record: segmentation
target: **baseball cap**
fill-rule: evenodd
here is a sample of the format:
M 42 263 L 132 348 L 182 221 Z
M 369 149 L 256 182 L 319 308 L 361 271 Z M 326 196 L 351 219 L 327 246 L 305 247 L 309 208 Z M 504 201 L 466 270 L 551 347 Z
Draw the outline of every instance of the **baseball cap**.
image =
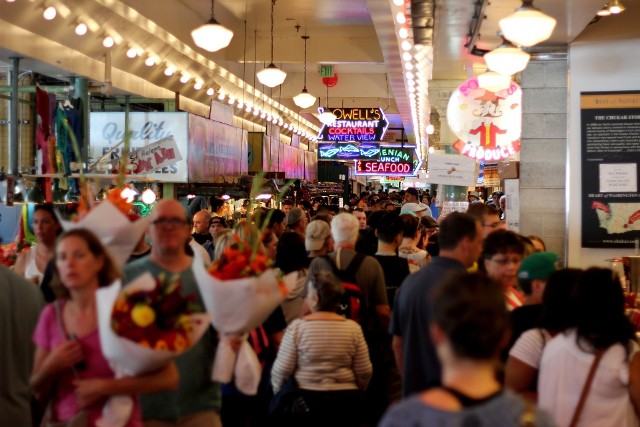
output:
M 287 224 L 288 226 L 292 226 L 298 223 L 305 215 L 304 211 L 301 208 L 295 207 L 291 209 L 287 215 Z
M 405 203 L 402 207 L 400 213 L 401 214 L 410 214 L 415 215 L 416 212 L 419 212 L 424 210 L 428 207 L 427 206 L 423 204 L 413 203 Z
M 322 220 L 314 220 L 309 223 L 305 231 L 306 235 L 305 240 L 305 247 L 307 251 L 316 251 L 321 249 L 327 237 L 329 237 L 331 233 L 328 223 Z
M 547 279 L 556 269 L 556 264 L 559 258 L 557 254 L 550 252 L 538 252 L 526 257 L 522 262 L 518 272 L 518 278 L 526 280 Z

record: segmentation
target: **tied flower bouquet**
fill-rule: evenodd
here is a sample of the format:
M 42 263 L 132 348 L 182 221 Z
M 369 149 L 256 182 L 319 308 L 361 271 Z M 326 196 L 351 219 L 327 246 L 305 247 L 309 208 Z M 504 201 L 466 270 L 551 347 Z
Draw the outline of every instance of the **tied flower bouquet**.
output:
M 2 245 L 0 245 L 0 263 L 5 266 L 12 267 L 15 263 L 19 254 L 26 251 L 30 249 L 29 244 L 11 242 L 13 243 Z
M 250 331 L 261 325 L 278 306 L 295 284 L 296 272 L 283 277 L 279 270 L 271 268 L 271 261 L 260 251 L 237 239 L 235 244 L 226 249 L 219 260 L 213 263 L 208 271 L 199 263 L 194 263 L 194 273 L 207 310 L 212 316 L 211 322 L 221 336 L 213 367 L 212 380 L 222 383 L 230 383 L 233 379 L 236 386 L 243 394 L 256 395 L 261 375 L 261 366 L 255 353 L 247 338 Z M 232 341 L 238 337 L 242 340 L 237 354 L 233 349 Z
M 98 326 L 102 351 L 105 357 L 109 362 L 117 377 L 140 375 L 160 369 L 197 343 L 209 327 L 211 319 L 195 301 L 195 295 L 183 296 L 181 282 L 161 277 L 157 280 L 148 272 L 129 283 L 123 290 L 120 280 L 111 285 L 100 289 L 96 293 L 98 316 Z M 124 426 L 130 418 L 133 407 L 133 401 L 130 396 L 113 396 L 105 404 L 102 417 L 97 426 L 102 427 Z
M 121 188 L 115 188 L 108 191 L 106 200 L 96 204 L 88 201 L 93 197 L 82 197 L 79 206 L 79 215 L 71 221 L 59 218 L 62 228 L 66 231 L 77 228 L 85 228 L 93 232 L 103 244 L 118 265 L 124 265 L 144 233 L 150 222 L 150 216 L 139 218 L 131 213 L 132 205 L 123 196 Z M 90 194 L 90 190 L 85 190 Z

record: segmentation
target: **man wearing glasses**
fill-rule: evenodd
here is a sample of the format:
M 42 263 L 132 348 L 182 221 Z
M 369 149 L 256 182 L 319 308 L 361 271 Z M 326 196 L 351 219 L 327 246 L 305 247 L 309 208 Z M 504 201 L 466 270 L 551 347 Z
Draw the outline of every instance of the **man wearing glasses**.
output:
M 492 206 L 479 203 L 474 203 L 469 205 L 467 212 L 481 223 L 483 229 L 484 237 L 486 237 L 494 231 L 503 227 L 500 217 L 500 211 L 496 208 Z
M 219 413 L 221 400 L 219 385 L 210 381 L 215 349 L 213 331 L 210 327 L 201 340 L 191 349 L 176 359 L 180 375 L 180 385 L 177 391 L 150 394 L 141 397 L 142 416 L 146 427 L 188 426 L 205 425 L 214 427 L 221 426 Z M 150 255 L 126 265 L 124 269 L 125 283 L 129 282 L 145 272 L 149 272 L 156 278 L 162 274 L 166 277 L 179 276 L 183 295 L 195 295 L 199 304 L 204 307 L 191 266 L 194 259 L 186 253 L 186 248 L 190 238 L 190 227 L 184 207 L 176 200 L 167 199 L 159 202 L 154 208 L 151 214 L 154 218 L 147 232 L 151 240 L 152 246 Z

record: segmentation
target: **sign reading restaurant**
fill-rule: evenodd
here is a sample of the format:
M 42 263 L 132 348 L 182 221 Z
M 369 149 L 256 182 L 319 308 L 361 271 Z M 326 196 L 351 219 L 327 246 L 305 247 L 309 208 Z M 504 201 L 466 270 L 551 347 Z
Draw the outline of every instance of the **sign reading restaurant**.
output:
M 417 155 L 414 147 L 381 147 L 380 156 L 379 160 L 355 160 L 355 175 L 374 175 L 397 176 L 415 176 L 422 163 L 419 159 Z
M 388 127 L 389 123 L 382 108 L 332 108 L 328 109 L 336 116 L 336 120 L 332 123 L 323 125 L 318 135 L 318 142 L 362 142 L 381 141 Z

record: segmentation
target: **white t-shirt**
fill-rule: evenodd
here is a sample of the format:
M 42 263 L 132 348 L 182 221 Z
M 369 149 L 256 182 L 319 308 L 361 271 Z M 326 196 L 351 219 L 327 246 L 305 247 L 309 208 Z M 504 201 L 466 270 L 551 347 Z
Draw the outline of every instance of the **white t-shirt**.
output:
M 520 336 L 509 352 L 509 355 L 536 369 L 539 369 L 543 351 L 546 343 L 553 339 L 546 329 L 535 328 L 526 331 Z
M 575 329 L 559 335 L 546 344 L 541 361 L 538 388 L 539 395 L 538 404 L 552 415 L 559 427 L 568 426 L 574 413 L 595 355 L 584 351 L 577 345 Z M 635 427 L 639 425 L 628 391 L 629 375 L 629 361 L 639 348 L 636 343 L 632 341 L 630 356 L 626 354 L 625 348 L 619 344 L 614 345 L 605 352 L 596 371 L 591 387 L 577 425 L 593 427 Z

